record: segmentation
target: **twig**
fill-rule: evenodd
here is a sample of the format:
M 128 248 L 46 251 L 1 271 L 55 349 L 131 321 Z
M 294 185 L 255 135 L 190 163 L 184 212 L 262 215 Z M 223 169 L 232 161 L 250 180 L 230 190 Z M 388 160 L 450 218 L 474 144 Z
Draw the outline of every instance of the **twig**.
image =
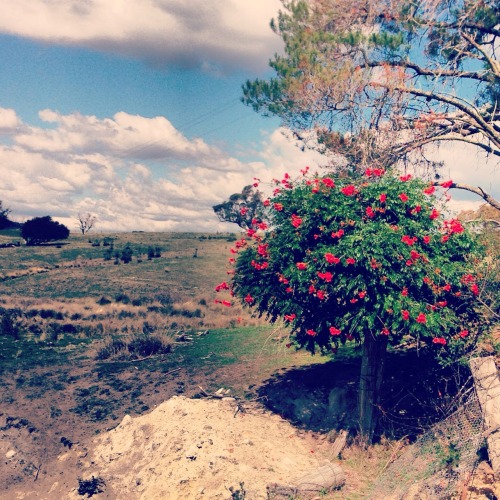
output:
M 36 481 L 39 475 L 40 469 L 41 471 L 42 463 L 39 463 L 41 464 L 37 467 L 36 474 L 34 480 L 35 481 Z
M 182 367 L 177 367 L 179 368 L 174 369 L 163 374 L 164 375 L 168 375 L 176 372 L 182 369 Z

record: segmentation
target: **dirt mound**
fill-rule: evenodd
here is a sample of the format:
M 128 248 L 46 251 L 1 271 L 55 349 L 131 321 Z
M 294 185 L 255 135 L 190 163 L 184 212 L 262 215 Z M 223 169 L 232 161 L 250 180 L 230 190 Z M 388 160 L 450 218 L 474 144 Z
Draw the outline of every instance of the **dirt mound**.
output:
M 267 498 L 266 486 L 275 483 L 282 485 L 296 484 L 297 479 L 325 463 L 315 451 L 313 437 L 296 429 L 280 417 L 257 409 L 244 409 L 232 398 L 214 400 L 173 397 L 148 414 L 135 418 L 126 415 L 119 426 L 95 439 L 86 457 L 81 462 L 80 479 L 97 482 L 97 478 L 105 480 L 104 491 L 95 498 L 160 499 L 214 499 L 243 498 L 243 492 L 246 499 Z M 65 491 L 56 483 L 51 488 L 48 496 L 58 494 L 64 498 L 81 499 L 77 486 Z M 67 453 L 81 453 L 78 449 Z

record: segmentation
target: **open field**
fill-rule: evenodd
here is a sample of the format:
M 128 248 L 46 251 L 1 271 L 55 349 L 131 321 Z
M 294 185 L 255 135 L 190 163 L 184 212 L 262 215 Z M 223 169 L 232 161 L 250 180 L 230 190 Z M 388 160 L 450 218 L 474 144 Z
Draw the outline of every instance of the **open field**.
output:
M 230 234 L 205 235 L 197 234 L 132 233 L 109 235 L 74 236 L 57 246 L 0 248 L 0 455 L 15 451 L 15 460 L 3 461 L 0 471 L 0 498 L 10 498 L 57 474 L 76 485 L 76 473 L 56 458 L 67 448 L 115 426 L 128 414 L 135 416 L 146 413 L 174 395 L 197 397 L 223 387 L 242 400 L 265 406 L 326 443 L 341 428 L 355 429 L 356 384 L 359 371 L 358 351 L 353 347 L 341 349 L 333 360 L 287 349 L 287 330 L 266 324 L 263 319 L 254 318 L 237 304 L 230 308 L 215 303 L 214 287 L 227 278 L 229 251 L 235 236 Z M 429 383 L 422 360 L 409 353 L 394 350 L 386 378 L 384 404 L 388 411 L 383 422 L 387 438 L 366 454 L 354 445 L 344 451 L 344 465 L 350 475 L 350 485 L 334 498 L 358 498 L 388 461 L 402 436 L 410 436 L 435 419 L 447 402 L 445 394 L 464 381 L 456 379 L 458 373 L 444 374 L 440 383 Z M 121 258 L 128 243 L 133 253 L 130 263 L 124 263 Z M 17 239 L 14 233 L 1 236 L 3 242 Z

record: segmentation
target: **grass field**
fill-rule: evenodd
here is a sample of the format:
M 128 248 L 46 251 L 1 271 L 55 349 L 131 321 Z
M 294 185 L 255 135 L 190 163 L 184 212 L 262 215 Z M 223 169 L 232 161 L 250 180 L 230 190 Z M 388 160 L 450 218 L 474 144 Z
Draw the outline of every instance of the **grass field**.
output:
M 267 325 L 262 319 L 254 318 L 238 304 L 229 308 L 215 302 L 215 286 L 227 278 L 229 249 L 236 236 L 229 234 L 206 235 L 198 234 L 130 233 L 109 235 L 73 236 L 59 244 L 29 247 L 0 248 L 0 415 L 1 453 L 15 446 L 24 467 L 1 469 L 0 482 L 7 491 L 32 478 L 40 463 L 55 462 L 63 443 L 86 441 L 93 435 L 117 424 L 125 414 L 139 415 L 178 393 L 194 398 L 203 391 L 212 392 L 222 387 L 247 400 L 258 400 L 257 388 L 282 368 L 327 361 L 285 348 L 287 331 Z M 132 248 L 132 258 L 127 264 L 121 259 L 126 246 Z M 16 241 L 16 233 L 2 234 L 2 242 Z
M 56 458 L 67 443 L 86 442 L 92 436 L 115 426 L 126 414 L 139 415 L 177 394 L 195 398 L 223 387 L 244 401 L 257 402 L 280 414 L 299 427 L 328 436 L 333 429 L 356 429 L 355 412 L 360 351 L 355 345 L 341 349 L 333 359 L 287 349 L 288 331 L 281 325 L 269 325 L 236 303 L 230 309 L 216 302 L 215 285 L 227 279 L 229 251 L 237 235 L 230 234 L 164 233 L 132 233 L 73 235 L 61 244 L 0 248 L 0 453 L 16 448 L 20 466 L 0 470 L 0 495 L 30 481 L 43 467 L 63 467 Z M 389 354 L 384 403 L 390 410 L 383 419 L 387 438 L 369 450 L 352 445 L 344 452 L 344 464 L 351 472 L 351 486 L 332 498 L 362 498 L 362 493 L 390 458 L 401 436 L 412 432 L 405 422 L 407 414 L 423 425 L 436 417 L 437 404 L 447 404 L 443 397 L 436 403 L 438 394 L 447 392 L 451 385 L 461 383 L 446 374 L 439 383 L 426 379 L 424 361 L 399 350 Z M 19 240 L 17 233 L 0 233 L 0 243 Z

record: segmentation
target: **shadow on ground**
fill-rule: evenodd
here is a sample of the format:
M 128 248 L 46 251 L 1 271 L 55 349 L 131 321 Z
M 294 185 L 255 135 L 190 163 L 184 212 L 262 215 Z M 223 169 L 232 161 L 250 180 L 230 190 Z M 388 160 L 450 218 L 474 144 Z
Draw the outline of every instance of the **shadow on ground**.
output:
M 258 388 L 257 393 L 260 400 L 267 408 L 300 427 L 310 430 L 324 432 L 334 430 L 347 429 L 355 433 L 357 428 L 357 394 L 361 358 L 356 357 L 351 359 L 335 360 L 322 364 L 293 368 L 276 373 Z M 458 390 L 461 386 L 461 391 L 470 386 L 470 373 L 465 367 L 443 368 L 435 360 L 413 351 L 408 352 L 392 352 L 388 354 L 382 391 L 381 412 L 378 434 L 397 439 L 406 436 L 412 439 L 434 422 L 442 418 L 452 410 L 460 400 Z

